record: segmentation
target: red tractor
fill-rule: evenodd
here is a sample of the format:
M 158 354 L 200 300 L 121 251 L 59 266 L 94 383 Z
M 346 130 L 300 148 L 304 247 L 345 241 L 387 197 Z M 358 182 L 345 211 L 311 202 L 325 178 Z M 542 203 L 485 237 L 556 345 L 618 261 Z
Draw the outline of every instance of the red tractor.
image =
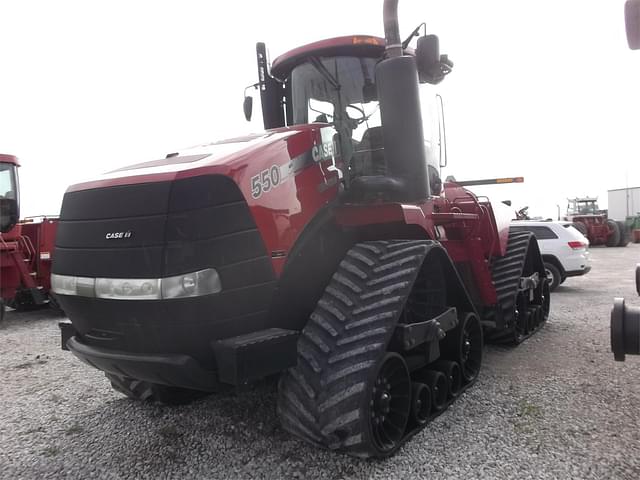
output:
M 605 245 L 609 247 L 626 247 L 630 240 L 630 231 L 624 222 L 608 219 L 606 211 L 599 210 L 597 202 L 597 198 L 586 197 L 578 198 L 568 199 L 567 213 L 565 220 L 573 222 L 573 226 L 589 239 L 590 245 Z
M 440 53 L 436 35 L 420 36 L 415 49 L 408 47 L 416 31 L 402 42 L 397 24 L 397 1 L 384 0 L 385 39 L 371 36 L 348 36 L 316 42 L 283 54 L 268 66 L 264 44 L 257 44 L 259 83 L 265 132 L 209 144 L 117 170 L 91 181 L 69 187 L 63 200 L 53 265 L 53 292 L 72 322 L 61 325 L 62 345 L 87 364 L 104 371 L 114 389 L 134 399 L 174 403 L 280 373 L 277 411 L 284 429 L 313 444 L 363 457 L 388 457 L 475 382 L 481 367 L 484 339 L 517 344 L 537 330 L 549 316 L 550 294 L 537 242 L 530 233 L 509 231 L 511 213 L 505 205 L 494 205 L 453 182 L 442 182 L 439 175 L 440 128 L 422 120 L 418 83 L 437 84 L 451 71 L 452 63 Z
M 51 300 L 48 295 L 50 288 L 51 255 L 53 250 L 57 224 L 57 219 L 42 217 L 19 222 L 19 191 L 17 171 L 19 164 L 17 158 L 11 155 L 0 154 L 0 206 L 1 217 L 0 242 L 0 322 L 3 318 L 6 304 L 18 310 L 22 310 L 48 304 Z

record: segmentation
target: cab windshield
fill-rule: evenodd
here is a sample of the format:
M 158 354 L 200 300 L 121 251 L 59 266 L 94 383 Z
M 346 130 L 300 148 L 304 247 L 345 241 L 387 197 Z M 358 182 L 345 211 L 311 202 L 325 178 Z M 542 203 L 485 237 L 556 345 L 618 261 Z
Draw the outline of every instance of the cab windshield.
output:
M 312 57 L 304 63 L 294 68 L 291 74 L 291 88 L 293 124 L 304 124 L 320 122 L 333 124 L 342 137 L 360 141 L 365 131 L 372 127 L 381 125 L 380 114 L 376 88 L 374 83 L 376 59 L 341 56 L 339 57 Z M 348 153 L 344 148 L 348 145 L 343 145 L 343 154 Z
M 294 68 L 290 76 L 292 124 L 308 124 L 316 122 L 332 124 L 339 134 L 341 155 L 344 161 L 349 163 L 355 153 L 364 150 L 381 150 L 381 128 L 381 117 L 375 82 L 375 69 L 378 59 L 374 58 L 344 56 L 328 57 L 314 56 Z M 423 121 L 426 145 L 427 161 L 432 167 L 433 175 L 437 175 L 439 167 L 439 138 L 438 115 L 434 97 L 422 102 L 429 105 L 423 109 Z
M 7 232 L 16 222 L 19 214 L 18 207 L 17 174 L 15 165 L 7 163 L 0 163 L 0 232 Z
M 593 200 L 587 201 L 571 201 L 569 205 L 569 213 L 575 215 L 580 215 L 599 214 L 598 204 Z

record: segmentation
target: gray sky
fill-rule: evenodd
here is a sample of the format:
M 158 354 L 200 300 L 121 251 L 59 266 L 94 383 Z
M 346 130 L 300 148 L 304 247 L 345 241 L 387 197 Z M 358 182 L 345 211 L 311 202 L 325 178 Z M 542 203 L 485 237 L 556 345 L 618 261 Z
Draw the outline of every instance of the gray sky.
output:
M 245 123 L 241 106 L 244 87 L 256 81 L 255 41 L 265 41 L 273 58 L 296 46 L 324 38 L 349 34 L 382 34 L 382 0 L 266 1 L 215 2 L 211 1 L 20 1 L 0 0 L 0 152 L 20 156 L 23 215 L 57 214 L 66 186 L 126 164 L 156 159 L 181 148 L 261 129 L 259 116 L 250 124 Z M 511 198 L 516 206 L 529 205 L 533 214 L 556 216 L 556 203 L 565 208 L 567 196 L 598 195 L 605 205 L 607 189 L 640 185 L 639 138 L 640 86 L 640 53 L 626 49 L 622 0 L 455 1 L 451 0 L 401 0 L 400 25 L 404 36 L 422 21 L 441 39 L 441 50 L 455 62 L 454 70 L 439 88 L 444 98 L 447 123 L 449 166 L 444 173 L 462 179 L 523 175 L 527 183 L 474 190 L 497 200 Z

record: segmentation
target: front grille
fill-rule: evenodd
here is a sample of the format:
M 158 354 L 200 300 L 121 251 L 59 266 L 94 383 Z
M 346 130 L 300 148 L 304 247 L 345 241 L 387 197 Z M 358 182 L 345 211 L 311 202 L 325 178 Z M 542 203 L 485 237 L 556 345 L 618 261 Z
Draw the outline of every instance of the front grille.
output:
M 164 352 L 190 352 L 203 360 L 209 358 L 210 341 L 249 332 L 263 327 L 276 282 L 271 261 L 248 206 L 236 184 L 230 178 L 219 175 L 206 175 L 176 181 L 103 188 L 69 193 L 64 197 L 52 267 L 53 273 L 73 276 L 119 278 L 152 278 L 172 276 L 214 267 L 220 275 L 222 291 L 216 294 L 190 299 L 147 301 L 123 301 L 61 296 L 59 300 L 80 335 L 86 335 L 84 341 L 98 344 L 90 332 L 109 331 L 114 335 L 109 348 L 131 351 Z M 107 239 L 106 233 L 132 232 L 127 238 Z

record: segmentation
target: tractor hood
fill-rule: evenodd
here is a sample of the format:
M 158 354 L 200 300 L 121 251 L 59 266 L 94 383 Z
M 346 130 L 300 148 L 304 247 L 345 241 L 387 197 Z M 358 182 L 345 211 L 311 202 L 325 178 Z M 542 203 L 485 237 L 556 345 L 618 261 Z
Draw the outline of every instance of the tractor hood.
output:
M 310 149 L 323 140 L 313 140 L 327 135 L 320 135 L 320 130 L 333 130 L 319 125 L 311 125 L 270 130 L 265 132 L 200 145 L 169 154 L 165 158 L 131 165 L 107 172 L 95 178 L 70 186 L 66 192 L 122 185 L 174 180 L 194 176 L 210 174 L 219 174 L 233 176 L 244 170 L 256 155 L 274 157 L 285 155 L 292 159 Z

